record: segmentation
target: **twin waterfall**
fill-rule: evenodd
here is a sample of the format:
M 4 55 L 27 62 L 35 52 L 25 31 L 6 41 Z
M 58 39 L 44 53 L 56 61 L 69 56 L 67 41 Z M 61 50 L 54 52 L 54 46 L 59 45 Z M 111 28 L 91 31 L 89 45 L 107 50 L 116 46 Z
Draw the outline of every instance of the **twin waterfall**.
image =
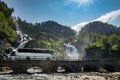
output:
M 79 60 L 83 60 L 83 58 L 81 54 L 79 53 L 77 48 L 73 45 L 69 43 L 68 44 L 64 44 L 66 47 L 65 51 L 65 55 L 64 59 L 66 60 L 73 61 Z M 17 41 L 21 44 L 16 48 L 24 48 L 25 44 L 31 40 L 31 39 L 28 35 L 23 33 L 19 27 L 19 23 L 18 25 L 17 20 L 18 19 L 14 18 L 14 22 L 16 23 L 16 27 L 17 31 L 16 31 L 19 36 L 19 40 Z

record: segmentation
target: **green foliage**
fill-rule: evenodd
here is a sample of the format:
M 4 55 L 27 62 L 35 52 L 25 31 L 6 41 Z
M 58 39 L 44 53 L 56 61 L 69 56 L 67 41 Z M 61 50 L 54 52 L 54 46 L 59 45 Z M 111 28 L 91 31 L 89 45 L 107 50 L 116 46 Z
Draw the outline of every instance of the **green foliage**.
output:
M 1 10 L 4 14 L 6 18 L 10 17 L 12 13 L 14 10 L 13 8 L 8 8 L 7 4 L 3 3 L 5 2 L 0 2 L 0 12 Z
M 73 38 L 74 35 L 75 37 L 75 32 L 71 29 L 69 28 L 71 27 L 68 27 L 61 25 L 56 22 L 52 21 L 48 21 L 40 23 L 32 24 L 25 21 L 23 21 L 19 18 L 18 17 L 18 21 L 17 21 L 21 29 L 24 33 L 28 34 L 32 37 L 35 38 L 40 37 L 41 33 L 46 33 L 50 35 L 52 37 L 59 38 L 59 39 L 67 41 L 68 40 Z
M 10 27 L 9 26 L 9 25 L 5 17 L 3 12 L 0 11 L 0 39 L 4 39 L 3 40 L 5 39 L 9 41 L 7 42 L 13 42 L 16 36 L 16 32 Z
M 120 28 L 116 27 L 112 25 L 106 24 L 108 23 L 97 22 L 93 22 L 91 23 L 90 23 L 83 27 L 79 33 L 79 35 L 77 37 L 78 39 L 76 43 L 77 48 L 81 51 L 81 48 L 85 49 L 84 48 L 85 46 L 86 56 L 86 57 L 92 59 L 107 58 L 119 58 L 120 56 Z
M 10 46 L 9 42 L 10 43 L 14 42 L 16 37 L 17 37 L 17 35 L 15 31 L 15 24 L 14 23 L 11 15 L 14 10 L 12 9 L 14 8 L 8 8 L 6 4 L 4 2 L 0 2 L 0 52 L 4 52 L 4 49 L 7 47 L 5 46 L 9 44 Z
M 64 53 L 64 43 L 73 41 L 74 38 L 75 40 L 75 32 L 71 29 L 69 28 L 71 27 L 68 27 L 61 25 L 56 22 L 52 21 L 48 21 L 40 23 L 32 24 L 25 21 L 23 21 L 19 18 L 18 17 L 18 21 L 17 21 L 21 29 L 24 33 L 29 34 L 32 38 L 33 40 L 29 42 L 26 46 L 26 47 L 33 48 L 33 47 L 36 48 L 44 48 L 51 49 L 56 51 L 56 54 L 53 55 L 57 55 L 55 56 L 59 57 L 57 56 L 62 57 Z
M 97 36 L 96 38 L 98 39 L 96 39 L 94 40 L 96 41 L 92 43 L 87 46 L 87 50 L 90 50 L 88 51 L 98 48 L 100 51 L 100 53 L 104 58 L 105 56 L 109 58 L 112 57 L 110 58 L 120 57 L 120 52 L 119 54 L 120 48 L 120 36 L 116 35 L 117 34 L 113 34 L 109 36 L 103 35 L 101 35 Z M 96 55 L 95 53 L 94 56 Z M 98 38 L 97 37 L 100 37 Z M 94 54 L 94 51 L 93 52 Z
M 101 50 L 105 49 L 105 45 L 101 42 L 100 41 L 93 43 L 89 45 L 90 48 L 95 47 L 102 49 Z
M 112 48 L 113 51 L 119 50 L 119 46 L 117 45 L 113 45 Z
M 40 34 L 38 38 L 34 38 L 34 39 L 27 43 L 25 47 L 28 48 L 44 48 L 52 50 L 55 50 L 56 53 L 54 54 L 52 54 L 58 57 L 62 57 L 64 48 L 63 42 L 62 42 L 58 39 L 54 38 L 50 36 L 48 36 L 50 35 L 44 32 L 43 32 L 41 33 Z
M 117 27 L 106 23 L 98 22 L 100 21 L 94 21 L 96 22 L 92 22 L 84 26 L 81 30 L 79 34 L 77 44 L 81 45 L 85 44 L 86 46 L 85 45 L 86 49 L 86 56 L 92 59 L 93 58 L 99 59 L 100 58 L 116 58 L 120 57 L 120 52 L 119 54 L 120 50 L 120 28 Z
M 114 34 L 112 35 L 108 38 L 108 40 L 111 45 L 118 44 L 119 44 L 120 40 L 120 36 L 118 36 Z

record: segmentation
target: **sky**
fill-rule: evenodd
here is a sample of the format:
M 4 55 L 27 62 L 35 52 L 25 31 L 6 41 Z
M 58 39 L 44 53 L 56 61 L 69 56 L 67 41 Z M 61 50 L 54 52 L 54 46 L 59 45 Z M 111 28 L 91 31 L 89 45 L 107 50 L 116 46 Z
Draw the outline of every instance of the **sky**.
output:
M 98 21 L 107 22 L 115 25 L 120 26 L 120 0 L 1 0 L 7 3 L 9 7 L 13 7 L 15 11 L 14 12 L 12 15 L 18 17 L 29 22 L 35 23 L 37 22 L 41 22 L 51 20 L 55 21 L 63 25 L 64 25 L 72 27 L 72 25 L 75 29 L 79 29 L 77 28 L 80 27 L 81 24 L 85 24 L 92 21 Z

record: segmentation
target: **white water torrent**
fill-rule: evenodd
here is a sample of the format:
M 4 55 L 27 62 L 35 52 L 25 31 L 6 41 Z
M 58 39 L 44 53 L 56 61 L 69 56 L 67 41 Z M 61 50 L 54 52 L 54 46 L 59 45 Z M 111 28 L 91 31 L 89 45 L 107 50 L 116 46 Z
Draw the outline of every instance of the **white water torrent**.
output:
M 29 42 L 31 39 L 27 34 L 25 34 L 21 33 L 20 35 L 19 33 L 20 39 L 21 37 L 20 44 L 17 48 L 24 48 L 25 44 Z
M 64 44 L 66 47 L 66 49 L 65 52 L 66 53 L 65 57 L 66 55 L 65 60 L 69 60 L 73 61 L 76 60 L 80 60 L 80 55 L 77 48 L 73 45 L 72 46 L 69 42 L 68 44 Z
M 29 74 L 18 74 L 14 75 L 8 74 L 4 75 L 0 74 L 0 80 L 119 80 L 119 77 L 120 73 L 100 73 L 93 72 L 89 73 L 68 73 L 70 74 L 66 73 L 68 74 L 63 73 L 65 74 L 61 73 L 48 74 L 44 74 L 40 73 L 42 74 L 39 73 L 31 74 L 27 75 Z
M 25 44 L 31 40 L 31 37 L 30 37 L 26 34 L 23 33 L 19 27 L 19 23 L 18 25 L 17 20 L 15 17 L 14 20 L 16 27 L 17 30 L 16 31 L 20 38 L 18 41 L 20 44 L 17 48 L 24 48 Z

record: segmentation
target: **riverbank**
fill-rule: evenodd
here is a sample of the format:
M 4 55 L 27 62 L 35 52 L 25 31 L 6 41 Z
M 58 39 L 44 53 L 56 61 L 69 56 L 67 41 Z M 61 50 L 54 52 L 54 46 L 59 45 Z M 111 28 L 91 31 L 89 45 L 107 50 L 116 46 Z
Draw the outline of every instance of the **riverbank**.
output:
M 1 74 L 0 76 L 0 80 L 120 80 L 120 72 L 106 73 L 91 72 L 87 73 L 70 73 L 67 74 L 65 73 L 66 74 L 62 73 L 46 74 L 36 74 L 38 73 L 32 74 L 15 74 L 17 75 L 9 74 Z

